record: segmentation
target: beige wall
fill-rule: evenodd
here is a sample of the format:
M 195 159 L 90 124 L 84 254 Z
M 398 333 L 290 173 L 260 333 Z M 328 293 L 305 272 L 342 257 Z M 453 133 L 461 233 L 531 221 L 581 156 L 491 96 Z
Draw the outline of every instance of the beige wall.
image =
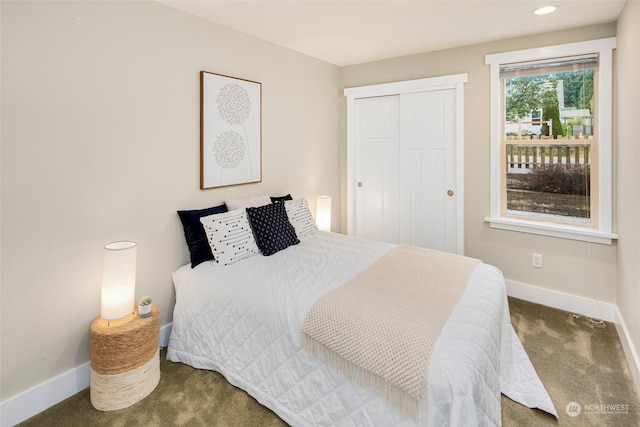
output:
M 346 67 L 342 69 L 342 88 L 462 73 L 468 73 L 468 82 L 464 87 L 465 181 L 465 253 L 470 256 L 477 257 L 500 268 L 507 279 L 608 302 L 615 302 L 616 260 L 616 247 L 493 229 L 483 221 L 490 211 L 490 118 L 489 67 L 484 64 L 486 54 L 496 53 L 615 36 L 615 23 L 578 29 L 425 53 Z M 341 128 L 342 183 L 345 188 L 346 164 L 346 112 L 343 101 Z M 543 253 L 543 269 L 538 269 L 531 267 L 532 252 Z M 343 208 L 343 229 L 346 224 L 346 212 Z
M 620 236 L 618 244 L 618 306 L 637 351 L 640 344 L 640 226 L 637 215 L 640 210 L 640 169 L 635 160 L 640 158 L 640 141 L 638 137 L 638 114 L 640 110 L 640 81 L 637 74 L 640 69 L 640 2 L 628 0 L 619 18 L 617 30 L 617 72 L 616 76 L 618 89 L 617 108 L 617 176 L 618 214 L 617 218 L 618 232 Z
M 222 202 L 225 198 L 265 193 L 275 195 L 291 192 L 300 195 L 329 194 L 339 201 L 339 68 L 152 2 L 2 2 L 2 128 L 1 181 L 2 186 L 1 287 L 1 401 L 88 361 L 88 334 L 91 321 L 99 315 L 102 246 L 111 240 L 132 239 L 138 242 L 137 296 L 150 294 L 161 311 L 163 325 L 171 321 L 174 298 L 171 272 L 189 259 L 176 210 L 206 207 Z M 200 69 L 262 82 L 263 183 L 216 190 L 199 191 L 199 74 Z M 337 217 L 333 227 L 341 228 Z

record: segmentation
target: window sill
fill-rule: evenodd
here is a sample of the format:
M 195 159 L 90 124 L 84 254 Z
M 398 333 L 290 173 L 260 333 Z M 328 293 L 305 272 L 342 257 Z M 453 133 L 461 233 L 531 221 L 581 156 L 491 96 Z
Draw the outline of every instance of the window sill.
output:
M 589 242 L 609 245 L 619 237 L 615 234 L 609 233 L 605 233 L 591 229 L 547 222 L 536 222 L 511 218 L 501 217 L 485 217 L 485 221 L 489 223 L 491 228 L 548 236 Z

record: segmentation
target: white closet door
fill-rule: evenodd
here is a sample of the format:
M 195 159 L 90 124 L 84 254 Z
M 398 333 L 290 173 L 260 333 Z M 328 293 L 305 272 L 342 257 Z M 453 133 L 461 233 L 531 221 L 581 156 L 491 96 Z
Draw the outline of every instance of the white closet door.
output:
M 402 211 L 400 217 L 400 242 L 416 246 L 457 253 L 457 223 L 455 193 L 456 186 L 455 125 L 455 89 L 446 89 L 400 95 L 400 204 Z
M 394 243 L 399 243 L 399 164 L 399 118 L 398 114 L 399 98 L 397 95 L 358 99 L 356 103 L 356 161 L 355 204 L 355 235 L 366 238 Z
M 355 157 L 356 180 L 353 192 L 355 199 L 355 235 L 362 237 L 394 243 L 402 243 L 455 253 L 457 252 L 457 221 L 455 195 L 456 180 L 455 89 L 448 89 L 395 95 L 355 99 Z

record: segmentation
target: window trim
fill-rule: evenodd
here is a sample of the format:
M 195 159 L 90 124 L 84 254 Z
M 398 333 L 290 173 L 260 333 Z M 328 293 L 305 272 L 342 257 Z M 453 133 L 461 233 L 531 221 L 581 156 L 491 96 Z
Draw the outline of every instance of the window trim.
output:
M 618 237 L 612 230 L 613 208 L 612 168 L 613 108 L 613 51 L 616 47 L 616 37 L 602 39 L 486 55 L 484 65 L 490 65 L 490 98 L 491 118 L 490 129 L 491 147 L 490 190 L 491 194 L 490 215 L 484 219 L 494 228 L 605 244 L 609 244 Z M 590 53 L 599 53 L 599 77 L 597 85 L 598 94 L 597 98 L 598 124 L 594 136 L 597 142 L 598 180 L 599 197 L 597 211 L 596 224 L 589 228 L 564 224 L 557 222 L 533 220 L 504 216 L 501 211 L 503 192 L 501 170 L 502 155 L 501 150 L 501 86 L 499 73 L 501 64 L 513 63 L 580 55 Z

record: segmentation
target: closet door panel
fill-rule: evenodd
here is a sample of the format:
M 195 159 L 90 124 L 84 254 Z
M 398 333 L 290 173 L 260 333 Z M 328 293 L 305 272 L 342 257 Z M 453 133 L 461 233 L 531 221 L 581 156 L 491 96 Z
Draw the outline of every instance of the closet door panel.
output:
M 399 231 L 398 227 L 399 219 L 398 213 L 399 193 L 399 141 L 398 116 L 399 96 L 394 96 L 379 97 L 358 99 L 356 103 L 356 149 L 357 155 L 356 168 L 357 172 L 355 193 L 356 201 L 356 225 L 355 234 L 360 237 L 398 243 Z
M 404 209 L 403 216 L 400 222 L 400 242 L 422 247 L 452 252 L 456 252 L 456 206 L 454 196 L 449 195 L 449 190 L 455 188 L 455 99 L 453 90 L 434 91 L 405 94 L 400 96 L 400 194 L 400 204 Z

